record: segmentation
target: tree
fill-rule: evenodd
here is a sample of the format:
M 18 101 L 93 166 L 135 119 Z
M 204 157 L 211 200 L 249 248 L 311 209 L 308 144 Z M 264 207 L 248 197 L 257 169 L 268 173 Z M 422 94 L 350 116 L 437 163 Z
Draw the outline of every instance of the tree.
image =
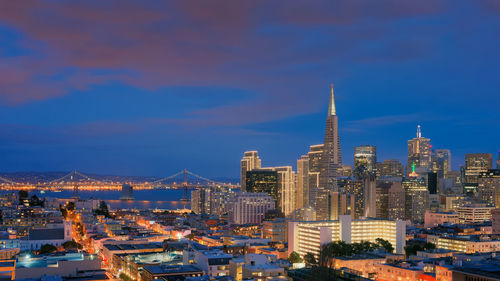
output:
M 67 203 L 66 208 L 68 211 L 74 211 L 75 209 L 75 203 L 70 201 L 70 202 Z
M 45 244 L 40 247 L 39 252 L 41 254 L 45 254 L 52 253 L 57 251 L 57 247 L 54 246 L 50 244 Z
M 304 255 L 304 261 L 308 266 L 312 266 L 317 264 L 317 262 L 315 256 L 311 253 L 306 253 L 308 254 Z
M 394 249 L 394 248 L 390 242 L 381 238 L 377 238 L 376 241 L 376 243 L 379 247 L 384 248 L 385 251 L 389 253 L 393 253 Z
M 293 251 L 290 255 L 288 260 L 292 263 L 301 263 L 303 260 L 297 252 Z
M 110 218 L 112 216 L 110 216 L 108 207 L 105 201 L 100 201 L 99 206 L 95 211 L 94 213 L 97 215 L 102 215 L 106 217 L 106 218 Z
M 428 242 L 426 242 L 423 247 L 425 250 L 429 250 L 436 249 L 436 245 L 432 243 Z
M 69 241 L 67 241 L 62 244 L 62 245 L 66 250 L 69 249 L 81 249 L 83 248 L 81 244 L 78 243 L 73 240 Z

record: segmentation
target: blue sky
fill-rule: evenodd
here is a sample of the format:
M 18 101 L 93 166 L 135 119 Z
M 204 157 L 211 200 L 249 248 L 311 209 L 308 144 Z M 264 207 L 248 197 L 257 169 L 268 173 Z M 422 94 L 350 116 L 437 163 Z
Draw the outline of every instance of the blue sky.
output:
M 406 141 L 414 136 L 417 124 L 421 124 L 423 135 L 430 138 L 434 148 L 450 148 L 454 168 L 463 163 L 466 152 L 487 152 L 496 154 L 500 148 L 499 95 L 500 3 L 494 0 L 463 1 L 354 1 L 172 1 L 167 4 L 155 1 L 7 1 L 0 6 L 0 171 L 60 171 L 77 169 L 84 172 L 108 174 L 168 176 L 185 167 L 201 175 L 213 177 L 238 177 L 239 161 L 245 150 L 258 149 L 264 165 L 294 165 L 301 154 L 307 153 L 309 145 L 322 143 L 330 85 L 334 82 L 344 163 L 351 164 L 354 145 L 369 144 L 377 146 L 379 160 L 397 158 L 406 163 Z

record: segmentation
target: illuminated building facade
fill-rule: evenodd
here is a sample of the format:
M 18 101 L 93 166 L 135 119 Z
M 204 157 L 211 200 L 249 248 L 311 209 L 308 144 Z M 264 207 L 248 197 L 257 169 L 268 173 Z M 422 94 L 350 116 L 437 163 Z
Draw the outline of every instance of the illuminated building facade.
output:
M 398 177 L 400 178 L 404 176 L 404 168 L 400 161 L 395 159 L 389 159 L 384 161 L 376 164 L 377 170 L 377 175 L 383 177 Z
M 457 213 L 451 212 L 432 212 L 428 209 L 425 213 L 425 218 L 424 227 L 428 228 L 429 227 L 433 227 L 447 223 L 452 224 L 456 224 L 459 222 L 458 215 Z
M 328 197 L 330 191 L 337 191 L 337 183 L 338 171 L 342 166 L 339 132 L 338 129 L 338 118 L 336 112 L 333 85 L 331 87 L 328 113 L 326 123 L 325 135 L 323 153 L 321 157 L 320 166 L 319 183 L 316 202 L 317 219 L 328 219 L 329 214 L 328 207 L 329 202 Z
M 246 188 L 246 172 L 251 170 L 260 168 L 261 166 L 261 161 L 258 155 L 258 151 L 246 151 L 241 161 L 241 180 L 240 182 L 242 191 L 247 191 Z
M 364 187 L 364 183 L 362 180 L 347 178 L 338 178 L 338 188 L 341 193 L 350 194 L 354 197 L 355 206 L 354 211 L 354 217 L 359 218 L 363 216 L 365 207 Z
M 319 144 L 317 145 L 311 145 L 310 150 L 307 155 L 309 160 L 309 206 L 315 207 L 316 200 L 315 195 L 311 193 L 317 189 L 319 185 L 320 165 L 323 152 L 324 144 Z
M 309 207 L 309 159 L 308 155 L 304 155 L 299 159 L 297 160 L 297 164 L 296 187 L 296 194 L 295 196 L 296 200 L 295 207 L 296 209 L 305 207 Z
M 191 210 L 196 214 L 209 214 L 210 212 L 210 189 L 206 189 L 202 188 L 200 189 L 196 189 L 191 191 Z
M 410 177 L 405 179 L 401 182 L 405 192 L 405 216 L 407 220 L 410 220 L 415 223 L 424 223 L 425 213 L 428 208 L 429 193 L 424 178 Z
M 261 233 L 261 237 L 264 239 L 271 239 L 271 241 L 276 242 L 282 242 L 286 243 L 287 241 L 287 219 L 282 218 L 278 218 L 270 221 L 264 221 L 262 225 Z
M 492 169 L 492 154 L 486 153 L 475 153 L 471 154 L 466 154 L 465 159 L 465 184 L 477 184 L 480 173 L 486 172 L 490 169 Z
M 471 205 L 461 206 L 456 208 L 456 212 L 458 215 L 459 223 L 463 224 L 481 222 L 487 221 L 491 220 L 491 212 L 495 207 L 490 207 L 483 204 L 469 204 Z
M 437 173 L 438 178 L 442 179 L 443 178 L 447 177 L 448 172 L 451 170 L 451 153 L 449 149 L 436 149 L 432 154 L 432 161 L 433 171 Z
M 255 169 L 251 171 L 246 171 L 246 184 L 247 192 L 260 193 L 266 193 L 270 195 L 274 200 L 277 207 L 281 200 L 281 196 L 278 183 L 278 172 L 271 168 L 261 168 L 259 169 Z
M 355 146 L 354 151 L 354 175 L 360 178 L 367 172 L 374 172 L 376 168 L 376 159 L 377 161 L 376 152 L 376 147 L 369 145 L 362 145 L 360 146 Z
M 414 164 L 418 172 L 425 172 L 425 173 L 429 171 L 431 166 L 431 152 L 430 139 L 422 137 L 421 132 L 421 128 L 418 124 L 416 137 L 408 141 L 408 167 L 410 167 Z
M 259 193 L 242 192 L 234 194 L 236 195 L 231 199 L 229 211 L 229 219 L 232 224 L 247 224 L 249 223 L 258 224 L 262 223 L 263 220 L 267 211 L 275 209 L 274 199 L 266 193 Z
M 406 234 L 406 226 L 405 222 L 401 220 L 393 221 L 370 218 L 366 219 L 354 220 L 348 215 L 341 215 L 338 220 L 314 221 L 292 221 L 288 223 L 288 249 L 289 253 L 294 251 L 303 256 L 308 253 L 311 253 L 318 257 L 322 245 L 329 242 L 342 240 L 348 243 L 358 243 L 362 241 L 367 241 L 374 242 L 378 237 L 389 241 L 394 247 L 396 253 L 401 254 L 404 250 Z
M 495 206 L 500 207 L 500 169 L 492 169 L 485 172 L 481 172 L 478 177 L 478 193 L 477 195 L 480 202 L 489 206 Z
M 469 235 L 460 235 L 456 236 L 444 237 L 439 237 L 432 240 L 432 241 L 436 246 L 438 248 L 471 254 L 478 253 L 482 253 L 495 252 L 500 249 L 500 240 L 493 239 L 489 236 Z

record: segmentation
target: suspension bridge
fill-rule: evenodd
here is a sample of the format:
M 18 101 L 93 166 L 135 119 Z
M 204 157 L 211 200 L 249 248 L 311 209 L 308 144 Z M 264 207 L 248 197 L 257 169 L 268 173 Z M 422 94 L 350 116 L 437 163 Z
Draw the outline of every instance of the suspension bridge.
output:
M 0 188 L 18 189 L 17 188 L 49 190 L 58 191 L 56 190 L 73 189 L 73 198 L 79 198 L 78 194 L 80 189 L 97 191 L 102 190 L 116 190 L 121 188 L 123 181 L 114 181 L 107 179 L 97 179 L 84 174 L 76 170 L 57 178 L 49 181 L 34 183 L 24 183 L 16 182 L 5 177 L 0 176 Z M 188 189 L 195 188 L 204 188 L 217 186 L 224 187 L 235 187 L 230 183 L 225 183 L 213 180 L 199 175 L 186 169 L 184 169 L 167 177 L 132 183 L 135 189 L 162 189 L 164 188 L 183 189 L 183 201 L 189 200 Z

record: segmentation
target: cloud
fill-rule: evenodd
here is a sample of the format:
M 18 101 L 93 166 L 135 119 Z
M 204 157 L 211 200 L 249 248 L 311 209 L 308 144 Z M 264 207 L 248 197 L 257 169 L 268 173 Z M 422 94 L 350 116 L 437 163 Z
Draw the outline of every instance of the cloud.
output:
M 3 66 L 13 72 L 0 87 L 0 95 L 4 102 L 16 104 L 61 96 L 75 90 L 87 89 L 94 85 L 115 81 L 151 90 L 173 85 L 225 86 L 251 88 L 257 88 L 263 97 L 273 95 L 268 101 L 277 100 L 286 87 L 278 87 L 277 91 L 266 90 L 266 85 L 272 83 L 269 76 L 287 70 L 290 66 L 321 59 L 320 53 L 332 53 L 332 48 L 319 44 L 314 57 L 309 57 L 310 50 L 293 49 L 302 43 L 302 36 L 259 32 L 269 26 L 308 27 L 319 24 L 330 25 L 331 30 L 338 24 L 352 24 L 368 20 L 381 21 L 436 14 L 444 8 L 439 0 L 417 5 L 410 1 L 386 2 L 387 5 L 362 1 L 337 1 L 324 4 L 301 1 L 278 1 L 270 4 L 266 1 L 243 2 L 239 1 L 203 2 L 180 1 L 169 4 L 150 1 L 80 1 L 64 2 L 42 1 L 8 1 L 1 4 L 0 21 L 26 35 L 19 45 L 32 50 L 31 54 L 7 59 Z M 380 32 L 376 27 L 363 34 L 338 31 L 347 45 L 334 48 L 335 56 L 341 56 L 343 52 Z M 304 100 L 302 94 L 288 91 L 288 97 L 298 103 Z M 326 35 L 334 35 L 336 31 L 328 30 Z M 107 70 L 97 74 L 95 70 Z M 7 72 L 0 68 L 0 73 Z
M 356 120 L 346 121 L 342 129 L 347 132 L 360 132 L 364 131 L 368 129 L 391 126 L 394 125 L 408 123 L 413 123 L 417 124 L 421 122 L 432 121 L 439 121 L 454 120 L 455 118 L 451 116 L 439 116 L 429 113 L 423 112 L 418 113 L 404 114 L 372 117 L 363 119 Z

